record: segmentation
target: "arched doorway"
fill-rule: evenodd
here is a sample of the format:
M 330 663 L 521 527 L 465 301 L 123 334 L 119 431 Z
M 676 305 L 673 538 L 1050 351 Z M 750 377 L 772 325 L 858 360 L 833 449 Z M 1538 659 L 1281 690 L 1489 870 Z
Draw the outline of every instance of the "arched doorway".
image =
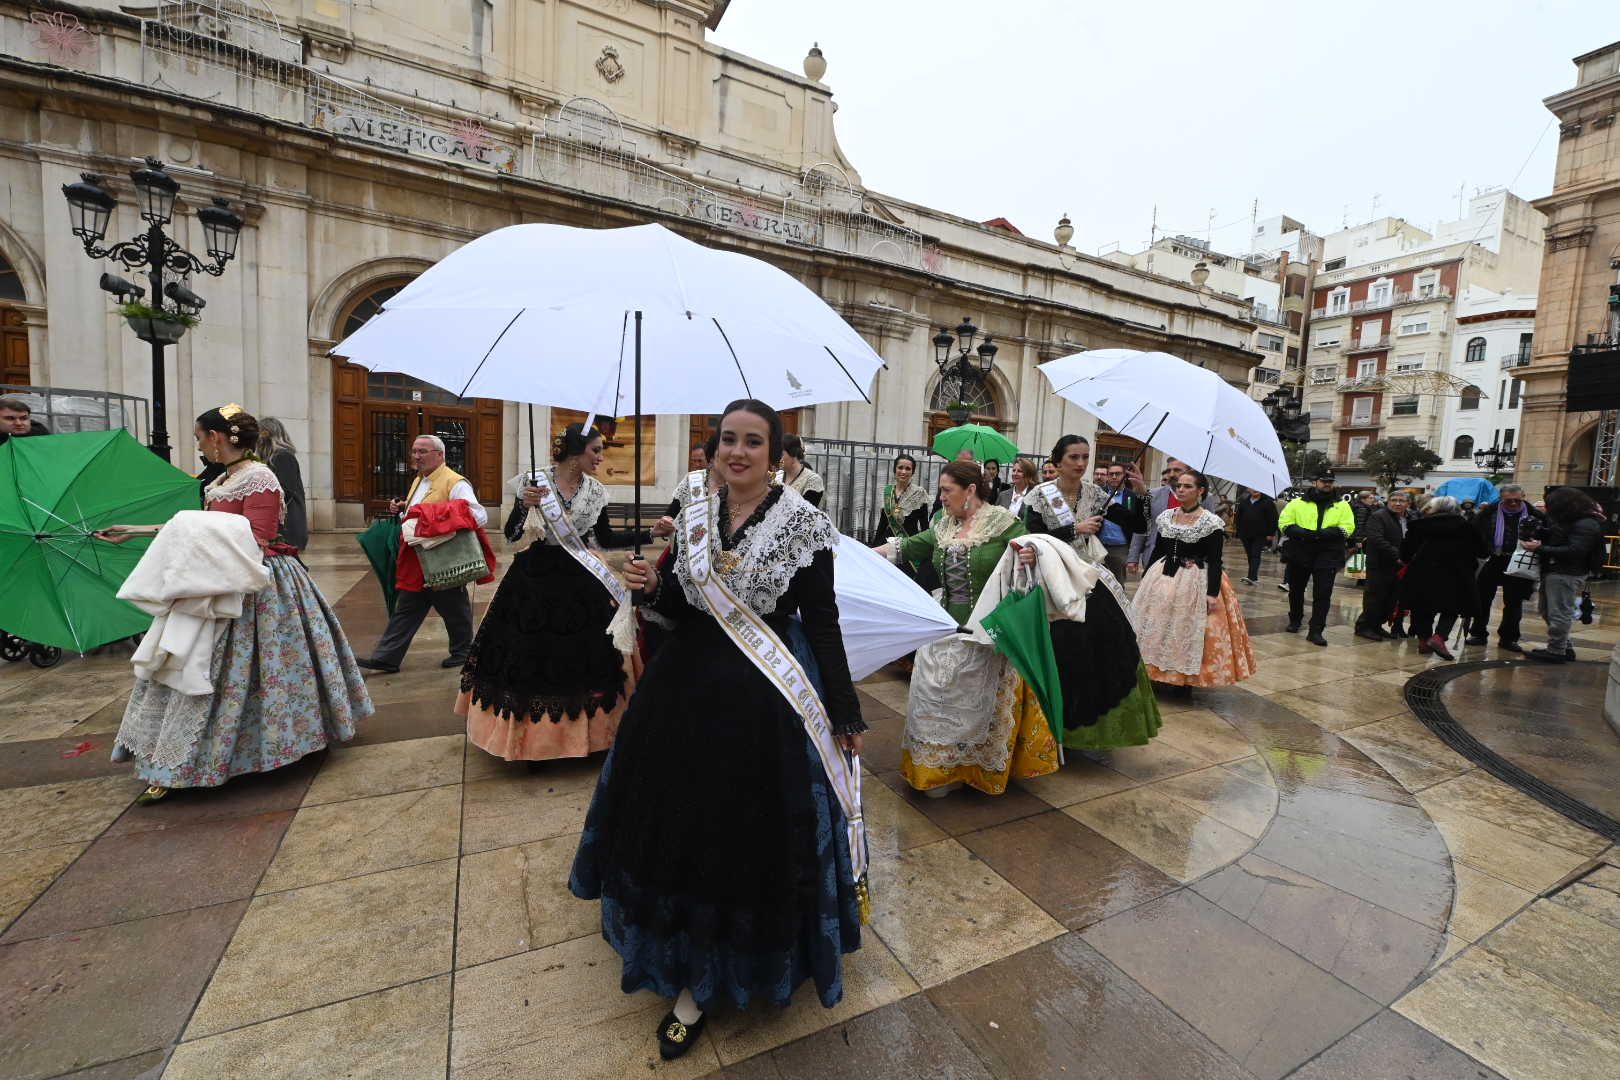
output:
M 28 335 L 22 312 L 13 305 L 25 303 L 27 299 L 20 276 L 12 264 L 0 253 L 0 384 L 19 386 L 30 385 L 31 375 Z
M 995 379 L 976 379 L 969 385 L 960 387 L 954 378 L 938 379 L 930 394 L 925 444 L 931 446 L 935 437 L 939 432 L 956 425 L 945 410 L 960 395 L 960 402 L 968 407 L 969 414 L 965 422 L 988 426 L 1005 433 L 1013 424 Z
M 367 517 L 385 512 L 389 500 L 407 495 L 412 474 L 408 451 L 413 439 L 431 433 L 445 441 L 448 466 L 467 477 L 486 503 L 498 505 L 501 495 L 502 402 L 488 399 L 462 399 L 445 390 L 401 374 L 375 371 L 337 360 L 333 385 L 333 424 L 334 495 L 338 502 L 363 502 Z M 380 311 L 383 305 L 412 279 L 408 275 L 371 282 L 346 303 L 336 319 L 334 339 L 342 341 Z

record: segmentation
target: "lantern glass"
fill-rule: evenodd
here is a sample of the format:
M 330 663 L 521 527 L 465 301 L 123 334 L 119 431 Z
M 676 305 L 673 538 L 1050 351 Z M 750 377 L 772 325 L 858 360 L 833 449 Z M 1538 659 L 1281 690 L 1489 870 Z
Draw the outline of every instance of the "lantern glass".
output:
M 242 226 L 242 219 L 230 209 L 223 199 L 216 198 L 213 205 L 199 209 L 198 214 L 204 233 L 205 247 L 210 257 L 221 263 L 228 262 L 235 256 Z
M 172 216 L 173 207 L 179 191 L 179 184 L 163 168 L 162 163 L 153 158 L 147 158 L 145 167 L 132 171 L 131 178 L 137 192 L 141 215 L 149 223 L 160 225 L 167 224 Z
M 955 329 L 955 334 L 960 344 L 960 348 L 964 353 L 972 350 L 974 341 L 979 331 L 968 318 L 964 317 L 961 324 Z
M 99 177 L 86 172 L 78 183 L 63 186 L 63 193 L 70 205 L 70 218 L 74 235 L 93 242 L 98 242 L 105 237 L 116 199 L 101 186 Z
M 998 349 L 991 337 L 987 336 L 984 343 L 980 345 L 977 351 L 981 373 L 987 375 L 992 370 Z
M 932 339 L 936 352 L 936 365 L 943 370 L 950 360 L 950 353 L 954 340 L 950 333 L 942 328 L 938 334 Z

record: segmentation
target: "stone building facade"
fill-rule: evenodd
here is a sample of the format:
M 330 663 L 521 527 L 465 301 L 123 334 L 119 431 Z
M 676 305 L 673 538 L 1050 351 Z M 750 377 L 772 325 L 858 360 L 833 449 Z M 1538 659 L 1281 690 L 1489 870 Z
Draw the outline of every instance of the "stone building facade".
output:
M 1051 395 L 1035 365 L 1087 347 L 1166 349 L 1247 385 L 1255 326 L 1248 304 L 868 190 L 836 141 L 825 57 L 812 51 L 801 76 L 716 46 L 706 35 L 724 15 L 726 0 L 477 0 L 437 5 L 343 0 L 162 0 L 149 7 L 0 0 L 0 325 L 6 336 L 4 382 L 150 395 L 149 355 L 96 286 L 102 270 L 71 234 L 61 188 L 87 170 L 101 175 L 120 200 L 108 239 L 139 230 L 128 172 L 146 154 L 164 159 L 184 188 L 174 221 L 178 242 L 200 248 L 195 208 L 224 196 L 246 219 L 237 259 L 220 278 L 191 282 L 208 301 L 202 322 L 168 353 L 168 400 L 176 446 L 186 446 L 184 419 L 226 399 L 283 420 L 302 451 L 315 526 L 358 526 L 402 480 L 402 448 L 420 430 L 445 433 L 489 502 L 528 456 L 518 403 L 462 400 L 394 374 L 372 373 L 330 359 L 327 351 L 413 276 L 467 240 L 512 223 L 544 221 L 603 228 L 657 220 L 702 242 L 762 256 L 801 279 L 853 324 L 887 361 L 868 403 L 821 406 L 791 419 L 806 436 L 894 444 L 921 444 L 942 420 L 931 336 L 967 316 L 1001 347 L 978 411 L 1030 452 L 1070 430 L 1092 435 L 1096 421 Z M 671 486 L 706 418 L 662 417 L 645 421 L 657 445 L 648 479 Z M 541 410 L 542 426 L 566 420 Z
M 1545 104 L 1558 120 L 1560 140 L 1552 192 L 1534 204 L 1547 216 L 1546 251 L 1541 274 L 1531 363 L 1518 372 L 1525 385 L 1523 427 L 1516 469 L 1516 478 L 1533 490 L 1564 483 L 1613 486 L 1620 482 L 1620 411 L 1567 413 L 1567 374 L 1574 349 L 1620 345 L 1620 312 L 1610 306 L 1611 293 L 1620 283 L 1620 97 L 1620 41 L 1575 58 L 1576 86 L 1546 99 Z

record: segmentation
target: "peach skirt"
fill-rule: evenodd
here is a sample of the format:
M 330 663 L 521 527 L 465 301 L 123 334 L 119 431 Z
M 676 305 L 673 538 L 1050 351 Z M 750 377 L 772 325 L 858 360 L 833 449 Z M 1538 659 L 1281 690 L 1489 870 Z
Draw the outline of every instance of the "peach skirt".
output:
M 1199 687 L 1216 687 L 1232 685 L 1252 675 L 1258 667 L 1240 604 L 1227 577 L 1223 572 L 1216 611 L 1203 617 L 1203 644 L 1200 670 L 1196 676 L 1179 671 L 1161 669 L 1144 658 L 1147 674 L 1154 682 Z M 1198 609 L 1204 608 L 1203 570 L 1185 570 L 1200 583 L 1196 593 Z M 1165 633 L 1168 628 L 1142 625 L 1139 630 L 1145 639 L 1149 634 Z M 1176 619 L 1198 618 L 1183 611 Z
M 641 662 L 638 656 L 625 659 L 626 679 L 625 690 L 615 701 L 612 708 L 557 721 L 546 718 L 511 720 L 472 702 L 470 690 L 459 693 L 454 706 L 456 714 L 467 718 L 467 738 L 482 750 L 509 761 L 531 761 L 584 757 L 611 747 L 630 695 L 641 673 Z

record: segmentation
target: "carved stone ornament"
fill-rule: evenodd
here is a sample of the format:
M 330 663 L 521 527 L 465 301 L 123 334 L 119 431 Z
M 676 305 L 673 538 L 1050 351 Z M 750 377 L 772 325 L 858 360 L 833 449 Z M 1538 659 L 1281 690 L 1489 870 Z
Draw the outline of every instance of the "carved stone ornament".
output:
M 600 55 L 594 65 L 598 73 L 607 83 L 612 84 L 616 83 L 622 79 L 626 70 L 620 61 L 618 50 L 612 45 L 604 45 Z

